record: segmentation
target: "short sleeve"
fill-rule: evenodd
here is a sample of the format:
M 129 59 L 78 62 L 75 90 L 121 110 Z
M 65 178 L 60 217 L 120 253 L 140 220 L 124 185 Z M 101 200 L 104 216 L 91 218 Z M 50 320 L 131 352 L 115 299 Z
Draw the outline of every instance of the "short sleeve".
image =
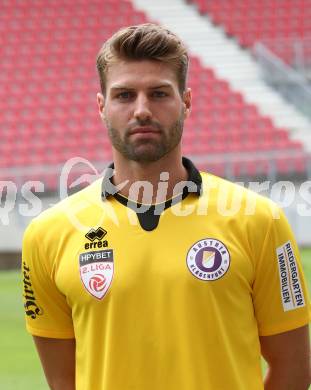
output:
M 258 325 L 259 335 L 264 336 L 285 332 L 306 325 L 310 320 L 310 302 L 308 294 L 308 290 L 303 273 L 298 247 L 291 229 L 287 220 L 282 210 L 278 210 L 274 215 L 280 218 L 272 218 L 266 227 L 265 239 L 255 268 L 255 277 L 253 287 L 253 298 L 255 313 Z
M 40 237 L 41 231 L 34 220 L 28 227 L 25 232 L 23 242 L 22 259 L 23 297 L 24 302 L 26 325 L 27 331 L 35 336 L 55 338 L 74 338 L 74 333 L 71 314 L 71 309 L 68 304 L 64 295 L 59 291 L 52 278 L 51 273 L 51 261 L 46 254 L 42 253 L 41 244 L 45 237 Z

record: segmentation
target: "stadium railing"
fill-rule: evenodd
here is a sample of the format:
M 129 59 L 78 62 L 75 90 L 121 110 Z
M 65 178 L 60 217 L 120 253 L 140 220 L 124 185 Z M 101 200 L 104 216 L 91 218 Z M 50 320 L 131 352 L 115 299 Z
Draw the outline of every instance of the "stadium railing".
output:
M 302 40 L 299 45 L 298 40 L 288 40 L 287 45 L 294 45 L 292 52 L 294 56 L 290 62 L 294 65 L 291 66 L 275 53 L 263 42 L 257 42 L 254 47 L 254 54 L 258 61 L 262 69 L 263 76 L 267 83 L 277 89 L 286 99 L 292 103 L 304 114 L 311 118 L 311 88 L 306 77 L 305 76 L 305 72 L 298 71 L 303 67 L 305 70 L 308 65 L 306 59 L 303 54 L 304 52 L 304 45 L 308 44 Z M 284 39 L 283 41 L 278 43 L 284 47 Z M 272 46 L 270 42 L 269 47 Z M 309 44 L 311 40 L 308 40 Z
M 311 155 L 307 153 L 302 153 L 300 149 L 294 150 L 286 150 L 264 151 L 257 151 L 255 159 L 253 152 L 242 152 L 236 153 L 232 152 L 207 154 L 185 154 L 202 170 L 227 178 L 232 181 L 242 178 L 246 180 L 268 180 L 274 183 L 281 177 L 282 179 L 291 178 L 306 180 L 311 180 Z M 95 161 L 84 164 L 84 162 L 70 166 L 66 164 L 50 165 L 36 165 L 12 168 L 2 168 L 0 178 L 0 192 L 5 192 L 10 187 L 10 183 L 18 189 L 22 188 L 27 182 L 27 189 L 35 192 L 50 193 L 62 191 L 66 191 L 70 193 L 89 184 L 98 178 L 103 175 L 103 170 L 108 166 L 109 161 Z M 43 183 L 43 185 L 38 186 L 38 182 Z

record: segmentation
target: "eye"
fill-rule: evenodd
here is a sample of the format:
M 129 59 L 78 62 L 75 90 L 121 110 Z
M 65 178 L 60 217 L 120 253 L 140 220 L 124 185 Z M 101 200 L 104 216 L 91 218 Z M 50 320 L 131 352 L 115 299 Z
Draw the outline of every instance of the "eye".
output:
M 159 98 L 166 97 L 167 95 L 167 93 L 163 91 L 157 90 L 159 91 L 154 91 L 152 95 L 154 97 Z
M 134 94 L 129 91 L 124 91 L 116 95 L 117 99 L 125 101 L 123 100 L 129 100 L 133 95 Z

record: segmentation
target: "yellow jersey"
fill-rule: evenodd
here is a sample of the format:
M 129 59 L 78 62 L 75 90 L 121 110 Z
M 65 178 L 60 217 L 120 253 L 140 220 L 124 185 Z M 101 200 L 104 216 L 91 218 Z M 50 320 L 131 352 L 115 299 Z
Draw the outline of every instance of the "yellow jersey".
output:
M 310 306 L 296 242 L 283 212 L 271 201 L 240 186 L 206 173 L 199 173 L 189 160 L 184 159 L 192 184 L 178 197 L 161 205 L 152 206 L 140 213 L 135 209 L 137 205 L 118 194 L 108 178 L 100 179 L 36 217 L 26 230 L 23 245 L 24 298 L 27 330 L 33 335 L 54 338 L 76 338 L 76 390 L 264 390 L 261 369 L 259 336 L 273 335 L 303 326 L 310 321 Z

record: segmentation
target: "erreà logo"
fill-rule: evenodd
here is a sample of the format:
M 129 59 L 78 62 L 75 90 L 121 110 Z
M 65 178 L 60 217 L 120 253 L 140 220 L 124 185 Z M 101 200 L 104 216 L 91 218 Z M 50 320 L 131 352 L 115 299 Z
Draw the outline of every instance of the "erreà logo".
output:
M 103 236 L 104 238 L 107 233 L 107 231 L 100 227 L 96 229 L 96 230 L 92 228 L 85 236 L 91 242 L 85 244 L 85 249 L 89 249 L 106 247 L 108 246 L 108 242 L 106 240 L 102 241 Z

